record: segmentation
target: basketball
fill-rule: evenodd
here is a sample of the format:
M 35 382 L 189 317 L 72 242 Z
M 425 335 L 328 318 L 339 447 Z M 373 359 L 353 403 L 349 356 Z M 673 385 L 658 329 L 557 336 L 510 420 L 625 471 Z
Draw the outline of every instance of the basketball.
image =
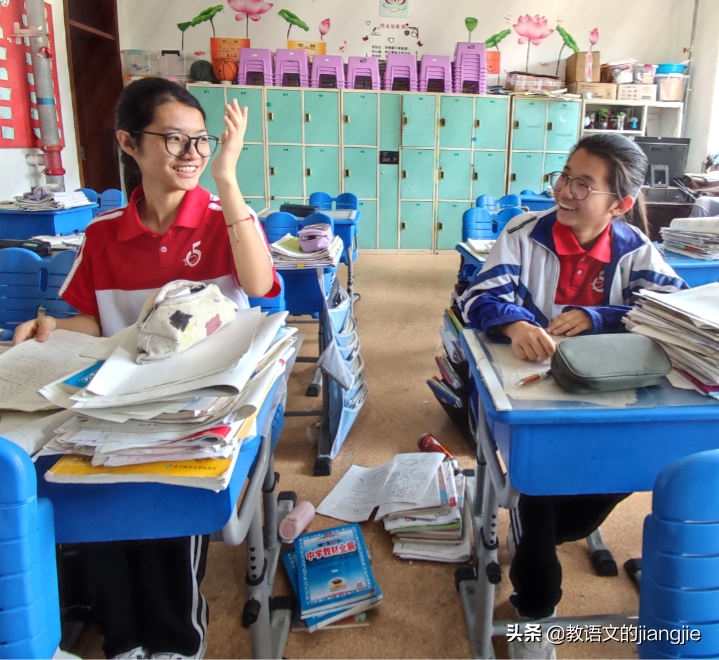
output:
M 227 58 L 221 58 L 214 63 L 214 72 L 217 78 L 222 81 L 232 81 L 236 80 L 238 73 L 238 63 Z
M 209 61 L 203 60 L 198 60 L 193 62 L 190 68 L 190 78 L 195 81 L 200 82 L 216 82 L 217 80 L 214 73 L 212 65 Z

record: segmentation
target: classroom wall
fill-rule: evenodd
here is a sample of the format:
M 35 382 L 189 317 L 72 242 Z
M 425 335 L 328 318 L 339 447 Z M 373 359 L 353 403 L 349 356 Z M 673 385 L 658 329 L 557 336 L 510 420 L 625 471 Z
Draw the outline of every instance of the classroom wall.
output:
M 55 53 L 59 84 L 59 93 L 64 131 L 65 147 L 62 152 L 63 165 L 66 171 L 65 180 L 66 190 L 73 190 L 80 187 L 79 165 L 77 155 L 76 142 L 65 33 L 63 0 L 46 0 L 52 7 L 55 36 Z M 5 199 L 13 197 L 45 182 L 45 178 L 40 168 L 27 165 L 24 154 L 39 153 L 39 149 L 25 149 L 0 149 L 0 198 Z

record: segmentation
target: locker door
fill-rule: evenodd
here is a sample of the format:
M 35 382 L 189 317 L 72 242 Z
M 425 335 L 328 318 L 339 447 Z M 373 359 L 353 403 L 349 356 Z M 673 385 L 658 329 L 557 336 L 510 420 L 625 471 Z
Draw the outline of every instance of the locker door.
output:
M 568 152 L 578 140 L 578 126 L 581 103 L 577 102 L 557 102 L 548 102 L 546 151 Z
M 265 197 L 265 168 L 264 147 L 260 144 L 244 144 L 236 169 L 236 175 L 238 183 L 243 194 L 252 197 Z
M 533 190 L 539 193 L 542 189 L 543 169 L 543 153 L 529 152 L 512 152 L 512 159 L 509 189 L 509 194 L 518 194 L 523 190 Z
M 227 103 L 231 103 L 232 99 L 236 98 L 240 107 L 248 107 L 248 123 L 245 135 L 245 142 L 252 142 L 263 143 L 263 129 L 262 125 L 264 113 L 263 114 L 262 93 L 261 89 L 226 89 Z
M 379 249 L 398 249 L 398 204 L 399 182 L 399 169 L 397 165 L 380 164 L 379 189 Z
M 244 200 L 246 205 L 251 208 L 257 213 L 260 213 L 266 207 L 265 198 L 255 198 L 245 197 Z
M 488 194 L 498 199 L 505 194 L 506 162 L 506 151 L 476 151 L 472 154 L 474 159 L 473 168 L 472 199 L 476 200 L 481 195 Z
M 405 202 L 401 203 L 400 249 L 432 249 L 433 214 L 432 202 Z
M 472 152 L 468 150 L 457 151 L 441 149 L 439 153 L 438 192 L 438 198 L 448 200 L 460 200 L 469 199 L 471 184 L 471 160 Z
M 303 183 L 303 155 L 301 146 L 281 145 L 272 145 L 268 146 L 269 166 L 270 196 L 304 198 Z
M 434 195 L 435 152 L 431 149 L 424 150 L 410 149 L 402 149 L 401 162 L 401 199 L 432 199 Z
M 281 205 L 288 204 L 296 204 L 300 205 L 305 204 L 305 200 L 301 198 L 273 198 L 270 202 L 270 209 L 279 209 Z
M 339 147 L 305 147 L 305 189 L 307 198 L 314 192 L 325 192 L 334 197 L 339 196 Z
M 225 90 L 217 87 L 210 88 L 194 87 L 189 88 L 191 94 L 198 100 L 206 115 L 205 123 L 208 133 L 219 138 L 225 129 L 224 123 L 222 119 L 224 115 L 225 95 Z M 217 194 L 217 189 L 213 178 L 210 173 L 211 165 L 219 150 L 219 148 L 208 161 L 206 166 L 198 181 L 200 185 L 214 194 Z
M 312 91 L 304 91 L 304 121 L 305 133 L 304 140 L 305 144 L 316 144 L 339 145 L 339 92 L 327 91 L 318 92 Z
M 269 143 L 302 143 L 302 91 L 289 91 L 268 89 L 266 93 L 267 103 L 265 110 Z
M 344 179 L 344 192 L 352 192 L 360 198 L 377 198 L 377 174 L 378 158 L 377 149 L 369 148 L 350 147 L 344 149 L 344 169 L 343 173 Z
M 377 129 L 377 115 L 378 93 L 352 92 L 345 91 L 342 96 L 343 109 L 342 114 L 343 135 L 344 145 L 376 146 L 378 142 Z
M 462 240 L 462 221 L 463 213 L 470 208 L 470 203 L 454 202 L 438 202 L 438 208 L 437 231 L 437 250 L 449 249 L 450 250 L 455 248 L 457 243 Z
M 506 146 L 509 98 L 476 98 L 475 102 L 474 129 L 474 149 L 505 150 Z
M 436 130 L 436 95 L 421 94 L 402 94 L 402 125 L 401 142 L 403 147 L 434 147 Z
M 472 148 L 472 125 L 473 101 L 472 97 L 442 96 L 440 100 L 440 114 L 439 125 L 440 147 L 451 148 Z
M 543 179 L 543 189 L 535 192 L 542 192 L 549 184 L 549 179 L 548 175 L 554 172 L 562 171 L 568 159 L 568 154 L 552 153 L 546 153 L 544 158 Z
M 393 93 L 380 93 L 380 149 L 386 151 L 398 151 L 400 142 L 400 128 L 401 124 L 400 107 L 401 95 Z
M 543 100 L 516 99 L 514 107 L 514 118 L 511 149 L 515 150 L 544 151 L 546 113 L 547 109 L 547 102 Z
M 373 200 L 363 200 L 359 202 L 359 209 L 361 213 L 357 238 L 358 238 L 358 247 L 366 249 L 377 249 L 377 202 Z

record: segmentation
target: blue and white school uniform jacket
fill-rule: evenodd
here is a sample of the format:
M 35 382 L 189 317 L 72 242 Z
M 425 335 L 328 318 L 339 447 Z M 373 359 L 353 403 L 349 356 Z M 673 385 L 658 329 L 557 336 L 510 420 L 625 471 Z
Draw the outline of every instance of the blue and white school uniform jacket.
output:
M 605 267 L 603 306 L 591 307 L 559 305 L 554 303 L 560 272 L 560 264 L 553 240 L 552 228 L 556 220 L 556 207 L 545 212 L 525 214 L 513 218 L 500 235 L 481 270 L 460 299 L 460 306 L 466 323 L 475 328 L 479 328 L 496 341 L 510 341 L 505 336 L 488 332 L 492 327 L 522 320 L 546 328 L 553 319 L 564 311 L 577 308 L 582 309 L 590 315 L 594 328 L 586 334 L 621 332 L 626 329 L 620 321 L 630 308 L 633 295 L 641 289 L 670 293 L 688 287 L 666 263 L 647 237 L 636 228 L 621 221 L 612 222 L 611 249 L 611 261 Z M 508 231 L 520 225 L 524 225 L 513 233 Z

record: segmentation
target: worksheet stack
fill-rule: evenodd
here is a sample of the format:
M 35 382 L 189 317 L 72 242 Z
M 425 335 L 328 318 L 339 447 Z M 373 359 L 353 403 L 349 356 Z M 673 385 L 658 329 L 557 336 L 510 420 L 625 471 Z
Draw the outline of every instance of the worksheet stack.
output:
M 344 249 L 342 239 L 336 235 L 329 246 L 312 252 L 304 252 L 300 249 L 299 237 L 288 234 L 271 245 L 271 251 L 274 264 L 277 269 L 334 267 L 338 265 Z
M 693 389 L 705 395 L 719 398 L 719 282 L 668 294 L 645 291 L 640 292 L 637 303 L 622 320 L 630 331 L 645 335 L 660 343 L 675 367 L 670 379 L 674 384 Z
M 86 206 L 92 204 L 82 191 L 66 192 L 55 192 L 39 187 L 32 193 L 27 193 L 23 196 L 16 197 L 12 200 L 0 202 L 0 208 L 4 210 L 18 210 L 39 212 L 75 208 L 81 206 Z
M 46 480 L 60 482 L 107 483 L 133 481 L 154 481 L 222 490 L 227 486 L 244 438 L 255 434 L 255 417 L 272 385 L 283 375 L 286 363 L 294 355 L 295 329 L 284 328 L 285 313 L 268 316 L 255 308 L 237 312 L 235 320 L 186 351 L 160 361 L 140 365 L 136 363 L 137 337 L 135 325 L 85 351 L 85 358 L 92 361 L 91 365 L 46 385 L 39 392 L 53 405 L 79 413 L 60 426 L 40 454 L 67 454 L 46 475 Z M 46 346 L 32 341 L 21 344 L 28 349 L 42 350 L 63 339 L 63 331 L 55 331 Z M 1 358 L 13 355 L 14 348 Z
M 691 217 L 672 220 L 669 228 L 661 228 L 660 232 L 663 240 L 664 249 L 693 258 L 704 260 L 714 260 L 719 259 L 719 217 Z

